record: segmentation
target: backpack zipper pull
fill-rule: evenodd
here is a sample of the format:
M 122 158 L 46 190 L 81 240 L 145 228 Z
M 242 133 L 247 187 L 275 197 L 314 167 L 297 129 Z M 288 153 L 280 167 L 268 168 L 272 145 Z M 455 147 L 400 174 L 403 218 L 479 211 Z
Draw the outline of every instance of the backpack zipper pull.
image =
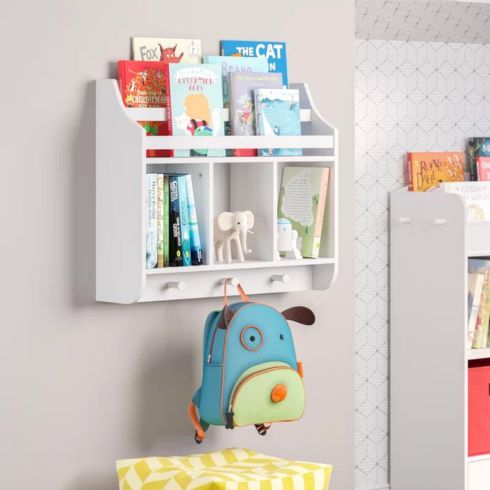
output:
M 234 415 L 234 412 L 230 409 L 225 415 L 226 421 L 225 428 L 228 429 L 234 429 L 233 419 Z
M 213 355 L 209 354 L 207 360 L 208 363 L 212 362 L 211 361 L 212 356 Z

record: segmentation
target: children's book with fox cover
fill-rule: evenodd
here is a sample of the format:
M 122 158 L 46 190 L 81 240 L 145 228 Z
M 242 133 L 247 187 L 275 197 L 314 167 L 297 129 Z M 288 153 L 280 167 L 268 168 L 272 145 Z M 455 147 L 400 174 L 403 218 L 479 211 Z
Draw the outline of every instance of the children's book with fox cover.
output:
M 197 39 L 184 39 L 162 38 L 153 37 L 149 38 L 139 37 L 132 37 L 132 52 L 134 60 L 149 61 L 160 61 L 178 63 L 200 63 L 202 54 L 201 49 L 201 40 Z
M 459 182 L 465 180 L 465 157 L 464 152 L 409 152 L 407 155 L 407 166 L 408 186 L 410 191 L 422 192 L 432 190 L 438 187 L 441 182 Z
M 133 61 L 123 60 L 118 62 L 119 81 L 120 89 L 124 105 L 127 107 L 135 107 L 162 108 L 166 107 L 166 63 L 154 61 Z M 168 123 L 165 121 L 137 121 L 145 130 L 148 135 L 156 135 L 161 136 L 168 135 Z M 169 150 L 147 150 L 147 157 L 163 157 L 170 156 Z

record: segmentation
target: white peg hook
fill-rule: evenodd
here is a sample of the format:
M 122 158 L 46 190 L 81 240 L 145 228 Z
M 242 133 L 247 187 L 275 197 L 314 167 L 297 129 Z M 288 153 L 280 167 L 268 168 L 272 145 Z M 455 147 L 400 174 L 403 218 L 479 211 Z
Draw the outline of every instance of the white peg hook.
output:
M 237 287 L 239 283 L 239 279 L 236 277 L 231 277 L 227 278 L 223 278 L 220 280 L 220 284 L 223 285 L 228 281 L 229 284 L 234 287 Z
M 186 286 L 186 283 L 183 281 L 179 281 L 175 282 L 168 282 L 165 287 L 168 289 L 175 289 L 181 291 L 185 290 Z
M 434 225 L 439 226 L 447 224 L 447 220 L 443 218 L 435 218 L 433 222 Z
M 290 278 L 289 274 L 280 274 L 276 275 L 272 275 L 271 277 L 271 281 L 280 283 L 285 284 L 289 283 L 290 279 Z
M 398 220 L 399 223 L 402 224 L 408 224 L 412 222 L 412 219 L 409 217 L 399 217 Z

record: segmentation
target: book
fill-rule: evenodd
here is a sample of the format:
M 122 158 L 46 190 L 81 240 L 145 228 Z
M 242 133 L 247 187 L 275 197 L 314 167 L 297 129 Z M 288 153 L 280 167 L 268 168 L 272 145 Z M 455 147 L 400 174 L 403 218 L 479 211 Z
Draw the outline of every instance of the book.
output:
M 231 128 L 232 135 L 247 136 L 256 135 L 254 90 L 261 88 L 281 88 L 282 84 L 281 75 L 277 73 L 239 72 L 235 71 L 229 75 L 230 94 L 229 109 Z M 234 156 L 254 156 L 258 153 L 256 149 L 236 149 L 232 152 Z
M 169 176 L 164 174 L 163 200 L 163 251 L 164 267 L 169 267 L 169 251 L 170 229 L 170 218 L 169 183 Z
M 329 168 L 315 167 L 283 167 L 282 181 L 279 195 L 278 212 L 278 219 L 285 218 L 291 222 L 293 229 L 298 232 L 298 241 L 297 245 L 303 257 L 318 258 L 323 230 L 329 178 Z
M 444 192 L 460 194 L 464 200 L 467 211 L 467 218 L 469 222 L 482 221 L 490 221 L 490 182 L 481 182 L 468 181 L 464 182 L 450 182 L 442 183 L 440 187 Z
M 146 241 L 146 268 L 149 269 L 154 268 L 157 264 L 157 174 L 147 174 L 146 205 L 147 210 Z
M 167 100 L 166 93 L 166 64 L 162 62 L 152 61 L 134 61 L 120 60 L 118 64 L 119 85 L 123 102 L 126 107 L 134 107 L 165 108 Z M 165 121 L 137 121 L 145 130 L 147 135 L 154 135 L 163 136 L 168 135 L 168 123 Z M 147 150 L 147 157 L 167 157 L 172 155 L 168 150 Z
M 220 49 L 221 55 L 226 56 L 257 57 L 266 59 L 268 63 L 269 72 L 282 74 L 282 78 L 283 86 L 288 87 L 288 81 L 286 47 L 286 42 L 266 41 L 249 41 L 223 40 L 220 43 Z
M 163 241 L 164 233 L 164 174 L 158 174 L 157 177 L 157 267 L 159 268 L 164 267 L 164 245 Z
M 148 38 L 144 37 L 132 37 L 132 54 L 133 60 L 150 61 L 163 61 L 169 63 L 176 63 L 180 62 L 187 63 L 201 63 L 201 40 L 197 39 L 177 39 L 152 37 Z
M 490 260 L 482 259 L 470 258 L 468 262 L 468 272 L 471 273 L 482 274 L 484 278 L 479 310 L 472 347 L 475 348 L 485 348 L 487 344 L 490 316 Z
M 466 140 L 466 149 L 467 167 L 470 176 L 470 180 L 475 181 L 479 180 L 478 175 L 477 157 L 490 157 L 490 137 L 471 137 Z
M 178 180 L 177 176 L 169 175 L 169 227 L 170 231 L 169 242 L 169 266 L 183 266 L 182 248 L 180 215 L 179 192 Z
M 191 248 L 189 222 L 189 210 L 187 188 L 187 175 L 177 175 L 176 177 L 178 184 L 178 196 L 180 215 L 180 233 L 181 237 L 183 266 L 191 266 Z
M 191 265 L 202 265 L 203 261 L 203 253 L 200 238 L 198 221 L 193 187 L 192 182 L 192 178 L 190 174 L 187 174 L 186 177 L 188 202 L 189 222 L 190 239 L 191 257 Z
M 174 135 L 199 137 L 224 136 L 224 126 L 222 114 L 223 104 L 221 73 L 221 66 L 214 64 L 179 64 L 169 63 L 167 74 L 167 92 L 169 96 L 168 111 L 169 133 Z M 225 149 L 195 150 L 190 150 L 175 150 L 173 154 L 180 157 L 195 156 L 225 156 Z
M 484 156 L 476 156 L 475 158 L 476 163 L 477 181 L 490 181 L 490 157 Z
M 301 126 L 299 102 L 299 91 L 295 89 L 255 89 L 254 94 L 255 99 L 256 131 L 257 135 L 274 136 L 297 135 L 301 135 Z M 294 156 L 303 155 L 302 148 L 272 148 L 270 149 L 259 149 L 258 152 L 260 156 Z
M 410 191 L 422 192 L 432 190 L 438 187 L 441 182 L 459 182 L 465 180 L 465 161 L 463 152 L 409 152 L 407 155 L 407 166 L 408 186 Z
M 484 274 L 470 273 L 468 275 L 468 323 L 467 344 L 467 348 L 471 349 L 473 344 L 479 311 L 484 281 Z

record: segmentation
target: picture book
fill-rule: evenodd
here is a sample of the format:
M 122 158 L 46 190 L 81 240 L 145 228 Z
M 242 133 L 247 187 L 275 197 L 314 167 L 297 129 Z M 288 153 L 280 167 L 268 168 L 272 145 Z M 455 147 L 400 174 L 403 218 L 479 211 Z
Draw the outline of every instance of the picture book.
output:
M 231 134 L 241 136 L 250 136 L 256 134 L 255 113 L 254 90 L 261 88 L 277 88 L 281 89 L 282 85 L 281 75 L 277 73 L 239 72 L 229 74 L 230 96 L 229 110 L 231 127 Z M 256 149 L 234 149 L 233 156 L 254 156 L 258 153 Z
M 475 157 L 477 177 L 477 181 L 490 181 L 490 157 L 484 156 Z
M 160 38 L 154 38 L 132 37 L 132 55 L 134 60 L 149 61 L 162 61 L 176 63 L 180 62 L 185 63 L 201 63 L 201 41 L 198 39 L 182 39 Z
M 490 157 L 490 137 L 469 137 L 466 142 L 466 147 L 467 169 L 470 175 L 470 180 L 475 181 L 480 179 L 478 178 L 477 157 Z
M 188 136 L 199 137 L 224 136 L 224 126 L 222 114 L 223 104 L 221 73 L 221 66 L 214 64 L 180 64 L 168 63 L 168 71 L 167 86 L 169 97 L 168 109 L 169 133 L 178 136 Z M 225 150 L 218 149 L 200 150 L 175 150 L 174 155 L 179 157 L 194 156 L 225 156 Z
M 183 266 L 181 231 L 179 195 L 179 189 L 177 176 L 169 175 L 169 227 L 170 231 L 169 236 L 169 266 Z
M 190 174 L 187 174 L 186 177 L 188 202 L 189 222 L 190 239 L 191 257 L 191 265 L 202 265 L 203 261 L 203 255 L 200 238 L 197 214 L 196 209 L 194 192 L 192 182 L 192 178 Z
M 484 274 L 470 273 L 468 275 L 468 323 L 467 346 L 468 350 L 472 348 L 478 317 L 484 281 Z
M 286 48 L 286 42 L 262 41 L 248 41 L 224 40 L 219 43 L 221 55 L 226 56 L 257 57 L 266 59 L 269 65 L 269 72 L 278 73 L 282 73 L 283 86 L 288 87 L 288 82 Z
M 441 182 L 460 182 L 465 180 L 464 175 L 465 169 L 464 156 L 464 152 L 409 152 L 407 155 L 407 163 L 408 185 L 410 191 L 415 191 L 420 192 L 432 190 L 438 187 Z
M 118 62 L 119 84 L 123 102 L 126 107 L 139 107 L 162 108 L 166 107 L 166 66 L 164 62 L 149 61 L 129 61 L 123 60 Z M 168 125 L 166 121 L 139 121 L 139 123 L 145 130 L 148 135 L 156 135 L 161 136 L 168 135 Z M 147 150 L 147 157 L 163 157 L 170 156 L 169 150 Z
M 301 126 L 299 100 L 299 91 L 294 89 L 255 89 L 254 94 L 255 99 L 256 131 L 257 135 L 272 136 L 301 135 Z M 259 155 L 264 156 L 297 156 L 303 153 L 301 148 L 276 148 L 274 149 L 259 149 Z
M 482 274 L 484 278 L 479 310 L 472 347 L 475 348 L 485 348 L 487 345 L 487 341 L 489 329 L 490 313 L 490 260 L 483 259 L 471 258 L 468 262 L 468 272 L 471 273 Z
M 464 200 L 467 211 L 467 220 L 471 222 L 480 221 L 490 221 L 490 182 L 481 182 L 468 181 L 464 182 L 448 182 L 441 184 L 441 189 L 445 192 L 460 194 Z
M 164 174 L 158 174 L 157 177 L 157 267 L 159 268 L 164 267 L 164 245 L 163 241 L 164 231 Z
M 228 109 L 229 97 L 229 75 L 237 73 L 248 73 L 253 72 L 268 73 L 268 64 L 266 58 L 250 57 L 224 56 L 217 56 L 211 55 L 204 57 L 204 62 L 208 64 L 217 64 L 221 67 L 221 71 L 223 92 L 223 99 L 224 107 Z
M 320 167 L 284 167 L 278 205 L 278 219 L 287 218 L 298 233 L 298 247 L 303 257 L 318 258 L 323 230 L 329 178 L 329 169 Z
M 157 264 L 157 174 L 147 174 L 147 181 L 146 204 L 147 211 L 146 240 L 146 268 L 149 269 L 154 268 Z
M 186 175 L 178 175 L 176 177 L 178 184 L 178 196 L 180 215 L 180 231 L 182 247 L 182 266 L 191 266 L 191 248 L 189 222 L 189 212 L 187 188 L 187 179 Z

